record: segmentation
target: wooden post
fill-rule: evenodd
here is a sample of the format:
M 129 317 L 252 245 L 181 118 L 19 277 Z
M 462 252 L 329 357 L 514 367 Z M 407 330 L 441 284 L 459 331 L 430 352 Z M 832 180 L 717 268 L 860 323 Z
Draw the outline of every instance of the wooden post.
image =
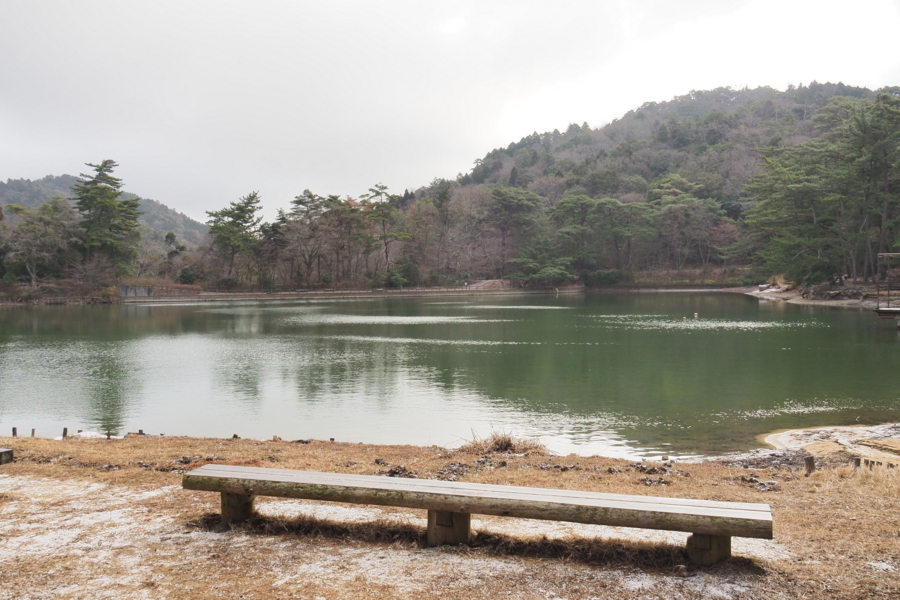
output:
M 814 472 L 816 468 L 815 463 L 815 458 L 812 456 L 808 456 L 804 458 L 806 470 L 805 476 L 810 476 Z
M 17 437 L 17 429 L 16 427 L 12 427 L 12 437 L 15 438 Z
M 853 460 L 853 464 L 856 469 L 860 468 L 861 464 L 861 458 L 859 457 L 854 457 Z
M 62 437 L 64 439 L 68 438 L 67 437 L 67 432 L 68 432 L 67 428 L 64 427 Z
M 471 535 L 471 515 L 466 513 L 432 510 L 428 510 L 428 519 L 426 541 L 426 546 L 454 545 L 468 543 Z
M 34 438 L 35 436 L 35 430 L 33 427 L 31 430 L 31 437 Z
M 239 523 L 255 516 L 255 494 L 238 494 L 223 492 L 221 494 L 221 505 L 222 521 L 227 524 L 234 523 Z
M 692 534 L 687 541 L 687 551 L 689 559 L 692 564 L 703 566 L 709 566 L 727 559 L 731 556 L 731 537 L 710 535 Z

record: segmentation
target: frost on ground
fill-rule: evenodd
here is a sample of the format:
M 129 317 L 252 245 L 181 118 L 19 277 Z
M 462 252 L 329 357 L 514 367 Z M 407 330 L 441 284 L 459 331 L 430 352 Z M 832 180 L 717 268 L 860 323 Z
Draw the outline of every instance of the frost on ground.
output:
M 122 486 L 0 475 L 0 582 L 0 600 L 89 598 L 96 599 L 237 597 L 254 598 L 402 598 L 421 597 L 612 598 L 736 598 L 763 597 L 754 593 L 754 570 L 725 567 L 707 570 L 657 573 L 631 568 L 611 568 L 551 558 L 487 555 L 465 548 L 422 548 L 409 544 L 368 543 L 360 540 L 291 535 L 263 535 L 240 528 L 216 532 L 190 525 L 198 515 L 216 511 L 217 495 L 184 491 L 178 485 L 140 491 Z M 563 538 L 572 536 L 632 539 L 682 545 L 687 534 L 499 518 L 474 518 L 474 529 L 525 537 Z M 281 500 L 260 500 L 259 513 L 272 517 L 312 517 L 346 523 L 381 521 L 425 527 L 424 511 Z M 769 562 L 790 559 L 790 554 L 776 542 L 734 539 L 734 555 Z

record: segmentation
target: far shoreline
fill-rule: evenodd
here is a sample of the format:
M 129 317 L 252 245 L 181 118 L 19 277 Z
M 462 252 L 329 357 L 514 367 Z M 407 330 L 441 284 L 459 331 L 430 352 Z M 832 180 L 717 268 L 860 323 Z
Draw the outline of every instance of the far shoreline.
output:
M 512 287 L 507 280 L 489 280 L 465 286 L 437 289 L 414 287 L 395 289 L 329 289 L 298 291 L 266 292 L 257 291 L 233 292 L 206 291 L 195 294 L 152 296 L 120 296 L 99 298 L 87 297 L 55 297 L 39 298 L 26 301 L 0 301 L 0 307 L 60 306 L 98 304 L 165 304 L 252 301 L 340 300 L 439 297 L 516 296 L 531 296 L 589 294 L 616 294 L 705 293 L 743 294 L 764 301 L 799 305 L 874 310 L 877 302 L 867 299 L 805 299 L 798 290 L 772 286 L 764 290 L 757 286 L 739 286 L 716 284 L 654 284 L 648 285 L 630 284 L 590 287 L 579 285 L 533 288 Z

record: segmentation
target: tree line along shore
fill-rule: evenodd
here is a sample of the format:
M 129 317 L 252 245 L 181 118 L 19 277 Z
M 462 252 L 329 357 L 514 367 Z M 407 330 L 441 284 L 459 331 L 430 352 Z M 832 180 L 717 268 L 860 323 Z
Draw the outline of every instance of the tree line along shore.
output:
M 186 217 L 125 192 L 113 159 L 90 164 L 87 175 L 0 182 L 0 295 L 10 300 L 50 297 L 112 296 L 117 285 L 153 281 L 160 286 L 198 286 L 205 290 L 270 292 L 303 289 L 458 287 L 478 280 L 506 280 L 525 288 L 646 284 L 652 279 L 728 285 L 756 285 L 781 276 L 800 286 L 869 283 L 887 278 L 895 266 L 878 256 L 895 250 L 900 183 L 900 88 L 869 89 L 816 82 L 779 91 L 768 88 L 699 90 L 665 103 L 648 103 L 599 129 L 573 123 L 565 130 L 532 135 L 487 153 L 467 172 L 398 193 L 379 183 L 355 197 L 303 191 L 276 211 L 274 220 L 262 219 L 262 196 L 253 191 L 208 212 L 204 235 L 188 226 Z

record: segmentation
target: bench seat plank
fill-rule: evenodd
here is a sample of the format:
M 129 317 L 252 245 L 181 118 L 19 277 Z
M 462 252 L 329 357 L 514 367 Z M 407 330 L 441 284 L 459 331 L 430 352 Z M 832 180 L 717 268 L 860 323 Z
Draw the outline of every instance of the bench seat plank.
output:
M 772 519 L 769 505 L 655 497 L 429 480 L 423 480 L 222 465 L 206 465 L 184 474 L 183 488 L 249 496 L 262 495 L 416 508 L 457 513 L 467 513 L 680 531 L 703 535 L 772 538 Z
M 478 494 L 488 491 L 507 493 L 531 492 L 554 497 L 580 499 L 585 497 L 596 496 L 612 500 L 617 499 L 625 501 L 689 506 L 693 507 L 734 508 L 759 511 L 767 514 L 771 511 L 769 504 L 718 501 L 590 492 L 566 489 L 540 488 L 494 484 L 485 484 L 363 475 L 226 465 L 217 465 L 209 464 L 188 473 L 206 476 L 249 478 L 262 481 L 275 481 L 348 485 L 386 489 L 424 489 L 432 488 L 436 491 L 459 490 L 470 490 Z

